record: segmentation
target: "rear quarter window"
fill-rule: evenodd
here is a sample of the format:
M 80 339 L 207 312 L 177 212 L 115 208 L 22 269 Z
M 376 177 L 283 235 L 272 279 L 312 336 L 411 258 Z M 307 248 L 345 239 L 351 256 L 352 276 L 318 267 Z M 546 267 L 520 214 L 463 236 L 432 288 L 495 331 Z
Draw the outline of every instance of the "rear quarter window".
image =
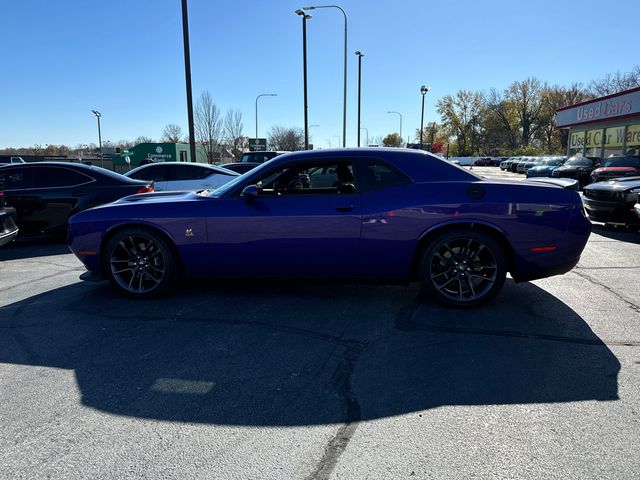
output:
M 0 183 L 4 183 L 4 190 L 7 191 L 31 188 L 32 182 L 32 177 L 31 170 L 27 168 L 5 168 L 0 169 Z

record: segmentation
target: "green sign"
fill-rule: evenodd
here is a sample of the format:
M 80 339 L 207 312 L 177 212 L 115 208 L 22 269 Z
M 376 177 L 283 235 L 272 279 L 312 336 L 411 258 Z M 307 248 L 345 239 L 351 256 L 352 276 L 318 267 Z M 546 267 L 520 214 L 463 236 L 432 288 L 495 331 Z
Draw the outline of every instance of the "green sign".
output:
M 252 138 L 254 139 L 249 139 L 248 144 L 249 142 L 249 150 L 252 151 L 266 151 L 267 149 L 267 139 L 265 138 Z

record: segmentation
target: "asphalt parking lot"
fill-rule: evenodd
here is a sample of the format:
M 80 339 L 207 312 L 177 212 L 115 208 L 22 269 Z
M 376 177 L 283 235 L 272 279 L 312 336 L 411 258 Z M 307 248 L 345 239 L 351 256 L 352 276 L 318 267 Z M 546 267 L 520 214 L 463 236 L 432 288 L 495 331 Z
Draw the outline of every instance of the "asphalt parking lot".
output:
M 133 301 L 115 294 L 106 283 L 83 283 L 77 277 L 85 270 L 63 244 L 23 242 L 0 247 L 0 479 L 71 478 L 388 479 L 415 478 L 638 479 L 640 461 L 640 234 L 595 227 L 579 265 L 567 275 L 521 284 L 508 280 L 499 296 L 485 308 L 464 311 L 442 307 L 423 297 L 418 287 L 305 283 L 213 282 L 187 283 L 171 297 L 152 301 Z M 523 178 L 491 167 L 474 167 L 474 172 L 492 177 Z

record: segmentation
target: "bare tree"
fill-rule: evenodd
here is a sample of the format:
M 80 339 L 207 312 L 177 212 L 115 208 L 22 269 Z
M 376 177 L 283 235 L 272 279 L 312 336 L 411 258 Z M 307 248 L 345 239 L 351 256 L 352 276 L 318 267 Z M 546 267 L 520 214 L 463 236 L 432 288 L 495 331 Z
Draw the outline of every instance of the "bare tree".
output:
M 636 65 L 630 72 L 621 73 L 620 70 L 613 74 L 607 74 L 605 77 L 591 81 L 589 88 L 589 92 L 594 96 L 604 96 L 616 93 L 638 87 L 640 87 L 640 65 Z
M 556 111 L 561 108 L 573 105 L 590 99 L 591 95 L 587 92 L 582 84 L 575 83 L 567 87 L 557 85 L 544 88 L 542 92 L 543 108 L 539 119 L 540 125 L 540 135 L 546 147 L 547 152 L 552 153 L 565 151 L 568 137 L 568 130 L 558 130 L 556 127 Z
M 269 128 L 268 135 L 270 148 L 276 150 L 291 151 L 304 150 L 304 131 L 300 128 L 288 128 L 277 126 Z
M 178 143 L 181 141 L 182 133 L 182 129 L 179 125 L 175 124 L 169 124 L 164 127 L 161 139 L 166 142 L 171 143 Z
M 224 122 L 224 139 L 226 144 L 231 148 L 232 152 L 236 158 L 239 158 L 247 145 L 247 138 L 243 136 L 242 112 L 238 109 L 231 109 L 227 111 Z
M 521 137 L 520 141 L 521 146 L 525 147 L 529 145 L 532 138 L 540 126 L 540 117 L 544 104 L 542 97 L 542 92 L 545 87 L 538 79 L 531 77 L 523 81 L 514 82 L 507 90 L 506 95 L 507 100 L 511 102 L 518 119 Z
M 207 90 L 201 93 L 197 102 L 195 112 L 195 129 L 196 141 L 204 147 L 206 154 L 208 163 L 214 163 L 214 152 L 220 151 L 220 141 L 222 130 L 222 122 L 220 112 L 211 95 Z
M 137 145 L 137 144 L 144 143 L 154 143 L 154 141 L 152 138 L 145 136 L 140 136 L 136 138 L 133 143 Z

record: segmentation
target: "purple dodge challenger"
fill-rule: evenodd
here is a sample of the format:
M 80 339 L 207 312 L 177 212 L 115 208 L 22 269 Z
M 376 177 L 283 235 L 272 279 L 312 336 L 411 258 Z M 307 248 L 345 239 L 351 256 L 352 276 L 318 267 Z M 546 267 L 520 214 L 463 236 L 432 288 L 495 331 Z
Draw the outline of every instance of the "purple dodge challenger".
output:
M 398 149 L 363 148 L 297 152 L 279 156 L 217 189 L 198 192 L 168 192 L 133 195 L 77 214 L 70 219 L 69 247 L 87 268 L 84 279 L 109 279 L 116 288 L 129 296 L 143 298 L 167 292 L 183 274 L 193 278 L 267 277 L 365 279 L 391 283 L 421 281 L 428 292 L 439 301 L 456 306 L 474 306 L 486 303 L 500 291 L 508 271 L 517 283 L 564 273 L 575 266 L 592 230 L 577 192 L 554 185 L 487 180 L 451 163 L 421 151 Z

